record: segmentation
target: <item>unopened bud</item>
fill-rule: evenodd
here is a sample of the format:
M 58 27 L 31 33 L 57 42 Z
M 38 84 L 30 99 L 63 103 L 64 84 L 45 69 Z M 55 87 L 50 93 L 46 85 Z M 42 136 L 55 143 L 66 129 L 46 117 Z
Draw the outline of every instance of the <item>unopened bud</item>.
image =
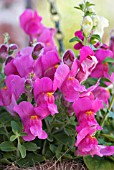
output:
M 34 48 L 32 54 L 33 59 L 36 60 L 42 51 L 44 47 L 44 44 L 42 43 L 37 43 Z
M 13 57 L 11 56 L 10 56 L 6 59 L 5 64 L 6 65 L 11 62 L 12 59 L 13 61 Z
M 25 85 L 25 89 L 27 92 L 31 92 L 33 87 L 32 85 L 32 81 L 29 79 L 27 79 L 24 84 Z
M 16 49 L 17 51 L 18 47 L 16 44 L 11 44 L 9 45 L 8 54 L 11 55 Z
M 71 67 L 75 57 L 74 52 L 73 54 L 72 50 L 68 50 L 64 53 L 63 58 L 63 62 L 70 67 Z
M 8 46 L 6 44 L 2 44 L 0 47 L 0 62 L 3 63 L 5 61 L 8 54 Z

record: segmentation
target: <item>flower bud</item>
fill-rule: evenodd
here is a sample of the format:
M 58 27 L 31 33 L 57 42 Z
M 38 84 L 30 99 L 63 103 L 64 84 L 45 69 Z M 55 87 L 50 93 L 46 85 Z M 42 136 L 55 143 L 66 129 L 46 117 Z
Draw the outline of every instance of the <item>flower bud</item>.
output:
M 16 44 L 11 44 L 9 45 L 8 54 L 11 55 L 16 49 L 17 51 L 18 47 Z
M 32 82 L 30 79 L 27 79 L 24 84 L 25 88 L 27 92 L 31 92 L 33 87 Z
M 85 35 L 86 36 L 87 36 L 91 33 L 93 25 L 93 22 L 90 16 L 86 16 L 86 18 L 85 16 L 82 22 L 82 28 L 83 32 Z
M 75 56 L 73 52 L 71 51 L 73 50 L 68 50 L 64 53 L 63 58 L 63 62 L 70 67 L 71 67 L 74 60 L 74 56 Z
M 2 44 L 0 47 L 0 62 L 3 63 L 5 61 L 8 54 L 8 46 L 6 44 Z
M 34 60 L 38 58 L 38 57 L 42 51 L 43 47 L 44 49 L 44 44 L 42 43 L 37 43 L 34 48 L 32 54 L 32 56 Z

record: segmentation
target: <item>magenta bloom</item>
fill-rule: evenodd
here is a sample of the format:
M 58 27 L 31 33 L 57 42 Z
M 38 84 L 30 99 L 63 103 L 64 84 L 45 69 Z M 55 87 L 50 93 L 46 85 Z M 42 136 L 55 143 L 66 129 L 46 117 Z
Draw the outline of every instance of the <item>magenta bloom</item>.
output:
M 27 47 L 25 48 L 18 52 L 18 53 L 15 58 L 14 58 L 7 63 L 5 67 L 5 73 L 7 76 L 11 74 L 19 75 L 19 76 L 23 77 L 27 76 L 27 74 L 33 70 L 33 67 L 34 61 L 32 57 L 32 52 L 33 48 L 31 47 Z
M 41 23 L 42 18 L 38 15 L 37 11 L 32 11 L 31 9 L 27 9 L 21 14 L 20 19 L 20 24 L 22 28 L 25 32 L 27 34 L 33 37 L 35 37 L 42 32 L 43 25 Z
M 10 95 L 8 90 L 6 86 L 1 89 L 0 90 L 0 106 L 5 106 L 10 105 L 11 99 L 11 95 Z
M 80 63 L 79 61 L 80 67 L 79 65 L 80 69 L 77 75 L 77 79 L 81 82 L 87 79 L 90 74 L 91 74 L 92 70 L 94 70 L 94 67 L 95 69 L 97 62 L 98 64 L 96 57 L 95 58 L 94 53 L 93 51 L 90 47 L 86 46 L 84 46 L 80 51 Z
M 82 156 L 91 155 L 92 156 L 97 155 L 102 157 L 103 156 L 100 152 L 100 145 L 99 147 L 98 142 L 96 138 L 91 135 L 88 135 L 79 143 L 78 148 L 76 152 L 76 155 L 84 155 Z
M 37 115 L 32 104 L 28 102 L 23 102 L 25 101 L 21 102 L 18 106 L 17 104 L 14 108 L 14 111 L 17 112 L 21 119 L 23 123 L 24 128 L 24 132 L 27 133 L 27 136 L 23 136 L 23 138 L 25 141 L 29 141 L 34 140 L 37 136 L 40 139 L 46 139 L 47 137 L 47 133 L 43 130 L 42 129 L 42 122 L 40 116 L 41 115 Z
M 79 30 L 80 31 L 76 31 L 75 33 L 75 37 L 76 35 L 80 40 L 84 41 L 84 37 L 83 32 Z M 79 42 L 74 45 L 74 49 L 78 50 L 82 48 L 83 47 L 83 43 L 81 42 Z
M 73 104 L 73 108 L 75 113 L 78 120 L 79 125 L 76 128 L 77 132 L 81 131 L 83 127 L 84 128 L 89 126 L 90 127 L 96 126 L 96 130 L 101 130 L 101 129 L 98 124 L 95 118 L 95 115 L 97 111 L 99 111 L 102 107 L 102 101 L 97 99 L 95 100 L 93 99 L 88 96 L 89 97 L 86 97 L 80 98 L 76 100 L 75 101 Z
M 54 78 L 54 74 L 56 70 L 59 65 L 59 64 L 61 61 L 61 60 L 56 50 L 51 50 L 53 51 L 49 51 L 45 54 L 42 54 L 37 60 L 34 66 L 34 70 L 37 75 L 42 75 L 38 77 L 48 77 L 52 79 L 53 80 Z
M 56 30 L 53 28 L 45 28 L 47 27 L 43 28 L 42 32 L 41 33 L 37 38 L 37 41 L 40 42 L 44 43 L 45 44 L 44 53 L 48 53 L 46 52 L 53 50 L 57 50 L 57 48 L 54 41 L 54 37 Z
M 46 114 L 47 117 L 50 114 L 55 115 L 53 114 L 58 113 L 57 107 L 54 102 L 55 98 L 54 100 L 54 95 L 53 95 L 56 89 L 53 88 L 53 83 L 51 79 L 47 77 L 44 77 L 40 79 L 36 79 L 36 80 L 34 84 L 34 97 L 36 102 L 38 106 L 37 112 L 38 110 L 38 113 L 40 109 L 41 110 L 46 113 L 42 113 L 42 114 Z
M 20 76 L 14 75 L 10 75 L 6 78 L 5 82 L 6 86 L 0 90 L 0 106 L 5 106 L 8 111 L 13 115 L 14 115 L 13 108 L 16 103 L 16 102 L 19 98 L 21 95 L 21 94 L 25 93 L 24 83 L 25 79 L 23 78 L 18 77 Z
M 98 61 L 101 62 L 106 58 L 109 57 L 113 57 L 113 55 L 112 51 L 107 48 L 100 48 L 96 51 L 95 55 Z
M 108 74 L 109 68 L 108 63 L 103 63 L 104 59 L 106 59 L 108 57 L 113 57 L 113 54 L 111 50 L 107 49 L 107 46 L 106 49 L 104 45 L 103 47 L 98 49 L 95 54 L 96 57 L 98 61 L 98 63 L 93 71 L 92 70 L 91 77 L 98 78 L 104 77 L 109 78 L 109 72 Z
M 101 77 L 109 78 L 109 72 L 108 74 L 109 68 L 108 63 L 98 63 L 96 66 L 96 67 L 92 72 L 90 76 L 94 78 L 103 78 Z
M 54 80 L 54 87 L 58 87 L 59 89 L 62 93 L 66 101 L 67 100 L 69 102 L 73 102 L 75 99 L 79 97 L 80 92 L 81 92 L 85 91 L 85 87 L 79 83 L 79 81 L 75 78 L 78 68 L 77 60 L 73 60 L 75 61 L 73 63 L 70 71 L 70 68 L 65 64 L 61 64 L 57 69 L 55 73 Z
M 94 90 L 91 92 L 94 94 L 95 98 L 99 98 L 97 99 L 102 100 L 103 103 L 108 105 L 108 100 L 110 97 L 110 92 L 106 89 L 103 87 L 99 87 L 101 86 L 98 87 Z

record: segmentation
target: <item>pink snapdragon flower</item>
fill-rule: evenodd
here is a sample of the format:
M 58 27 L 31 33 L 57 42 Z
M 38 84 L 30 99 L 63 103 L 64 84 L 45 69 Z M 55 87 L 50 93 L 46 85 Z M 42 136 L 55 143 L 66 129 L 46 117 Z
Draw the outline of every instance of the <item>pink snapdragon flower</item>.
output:
M 83 46 L 80 51 L 80 62 L 79 60 L 80 67 L 79 65 L 80 69 L 77 75 L 77 78 L 80 82 L 85 81 L 94 69 L 96 66 L 98 62 L 95 56 L 94 57 L 94 52 L 91 48 L 87 46 Z
M 50 114 L 55 115 L 53 114 L 58 113 L 57 107 L 54 102 L 55 101 L 54 97 L 54 93 L 56 89 L 55 90 L 53 86 L 53 82 L 50 78 L 46 77 L 44 77 L 40 79 L 39 78 L 37 79 L 36 80 L 34 84 L 34 97 L 36 102 L 39 109 L 37 109 L 38 113 L 40 109 L 41 110 L 44 112 L 43 110 L 45 110 L 46 114 L 44 115 L 48 116 Z
M 88 135 L 79 143 L 78 148 L 76 152 L 76 155 L 84 155 L 82 156 L 91 155 L 92 156 L 97 155 L 101 157 L 103 156 L 100 152 L 100 146 L 98 145 L 98 141 L 97 140 L 94 136 L 90 135 Z
M 97 97 L 100 101 L 101 99 L 103 103 L 107 105 L 108 105 L 108 101 L 110 97 L 110 93 L 106 88 L 102 87 L 98 86 L 100 87 L 98 87 L 94 90 L 92 92 L 96 99 Z
M 35 37 L 42 32 L 43 26 L 41 23 L 42 17 L 39 16 L 37 12 L 38 11 L 32 11 L 31 9 L 27 9 L 21 14 L 20 19 L 20 25 L 21 27 L 25 32 L 27 34 L 31 37 Z
M 73 65 L 72 63 L 71 71 L 70 68 L 65 64 L 61 64 L 57 69 L 55 73 L 54 80 L 54 86 L 59 89 L 62 93 L 66 101 L 71 102 L 72 102 L 77 98 L 79 97 L 80 92 L 86 91 L 85 87 L 79 83 L 79 81 L 75 78 L 78 68 L 77 60 L 74 60 Z
M 75 32 L 75 36 L 76 36 L 81 40 L 83 41 L 81 42 L 79 42 L 74 45 L 74 49 L 77 50 L 81 49 L 83 47 L 83 43 L 82 43 L 84 40 L 84 36 L 82 31 L 80 30 Z
M 90 155 L 92 156 L 97 155 L 101 157 L 104 156 L 108 156 L 114 154 L 114 146 L 106 146 L 98 145 L 98 141 L 97 140 L 94 136 L 97 130 L 101 130 L 102 129 L 97 122 L 95 118 L 95 115 L 97 111 L 102 108 L 102 100 L 96 99 L 95 100 L 93 95 L 91 95 L 89 96 L 80 98 L 76 100 L 75 101 L 73 104 L 73 108 L 75 112 L 78 122 L 78 126 L 76 127 L 76 131 L 78 132 L 77 136 L 77 140 L 75 144 L 75 145 L 77 148 L 76 155 L 84 155 L 82 156 Z
M 41 23 L 42 17 L 39 16 L 37 11 L 34 11 L 30 9 L 25 10 L 21 15 L 20 18 L 20 24 L 22 28 L 25 32 L 25 33 L 29 35 L 30 39 L 30 41 L 32 41 L 33 42 L 35 38 L 38 41 L 36 42 L 41 42 L 45 44 L 45 48 L 44 50 L 45 54 L 46 52 L 51 50 L 53 49 L 57 49 L 57 48 L 54 42 L 54 35 L 56 31 L 54 28 L 48 28 L 46 27 Z
M 96 51 L 95 55 L 98 61 L 98 64 L 97 64 L 95 69 L 92 71 L 91 76 L 91 77 L 98 78 L 104 77 L 109 78 L 109 74 L 108 71 L 109 73 L 109 68 L 108 63 L 103 63 L 104 59 L 106 59 L 108 57 L 113 57 L 113 55 L 112 51 L 108 49 L 108 47 L 104 45 L 105 46 L 103 46 Z
M 44 28 L 41 33 L 37 38 L 37 41 L 40 42 L 44 43 L 45 44 L 44 53 L 48 53 L 46 52 L 53 50 L 57 50 L 57 48 L 54 41 L 54 36 L 56 32 L 57 31 L 53 28 Z
M 21 102 L 18 106 L 17 104 L 14 108 L 14 111 L 17 112 L 21 119 L 23 123 L 24 128 L 24 132 L 27 133 L 27 136 L 23 136 L 23 138 L 25 141 L 29 141 L 34 140 L 37 136 L 40 139 L 46 139 L 48 137 L 46 132 L 42 129 L 42 121 L 40 117 L 40 115 L 37 115 L 33 106 L 31 103 L 23 101 L 24 102 Z
M 14 116 L 13 108 L 16 103 L 16 102 L 19 98 L 21 95 L 21 94 L 25 93 L 24 83 L 25 79 L 23 78 L 18 77 L 20 76 L 14 75 L 10 75 L 6 78 L 5 83 L 6 86 L 1 89 L 0 90 L 0 106 L 2 106 L 6 107 L 7 110 Z
M 57 51 L 55 50 L 51 50 L 53 51 L 48 51 L 47 53 L 42 55 L 41 57 L 41 61 L 42 69 L 43 77 L 48 77 L 52 79 L 53 81 L 54 77 L 54 74 L 61 61 L 60 57 L 59 56 Z M 37 62 L 36 65 L 37 67 Z
M 6 65 L 4 70 L 6 75 L 7 76 L 11 74 L 18 75 L 21 77 L 23 77 L 27 76 L 28 73 L 32 71 L 33 67 L 34 60 L 33 60 L 32 56 L 32 52 L 33 48 L 31 47 L 26 47 L 19 51 L 15 58 L 12 58 Z
M 73 104 L 73 108 L 77 118 L 79 124 L 78 125 L 76 128 L 77 132 L 79 132 L 84 128 L 89 126 L 90 127 L 96 126 L 96 130 L 100 130 L 101 129 L 97 122 L 95 118 L 96 112 L 100 110 L 103 107 L 102 102 L 101 100 L 97 99 L 94 100 L 93 95 L 92 97 L 90 96 L 85 97 L 87 96 L 80 98 L 79 98 L 76 100 L 75 101 Z

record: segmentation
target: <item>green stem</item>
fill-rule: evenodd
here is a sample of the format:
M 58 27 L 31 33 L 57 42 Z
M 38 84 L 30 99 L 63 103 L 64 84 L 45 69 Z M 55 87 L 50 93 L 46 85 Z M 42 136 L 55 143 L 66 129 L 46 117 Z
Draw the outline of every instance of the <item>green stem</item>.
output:
M 49 125 L 48 120 L 45 119 L 45 122 L 49 133 L 50 132 L 51 134 L 51 129 Z
M 101 125 L 101 127 L 103 127 L 105 123 L 105 122 L 107 119 L 108 115 L 110 112 L 114 102 L 114 96 L 113 94 L 112 99 L 110 103 L 109 108 L 107 111 L 107 112 L 102 120 Z
M 7 138 L 9 139 L 10 137 L 7 129 L 5 125 L 3 124 L 4 129 L 6 133 Z
M 46 139 L 43 144 L 42 155 L 46 154 L 45 153 L 46 143 Z
M 16 158 L 18 159 L 20 155 L 19 150 L 20 140 L 18 136 L 17 141 L 18 139 L 17 150 L 17 154 Z

